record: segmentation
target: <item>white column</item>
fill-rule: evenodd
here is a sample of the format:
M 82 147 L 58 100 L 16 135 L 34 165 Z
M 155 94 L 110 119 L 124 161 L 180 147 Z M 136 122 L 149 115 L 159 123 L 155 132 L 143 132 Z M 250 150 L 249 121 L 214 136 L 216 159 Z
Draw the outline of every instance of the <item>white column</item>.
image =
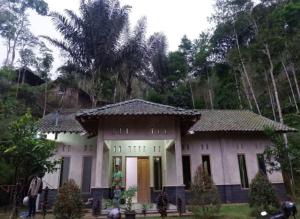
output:
M 175 136 L 176 134 L 175 141 L 175 151 L 176 173 L 176 182 L 177 186 L 181 186 L 184 185 L 183 182 L 183 174 L 182 157 L 182 153 L 181 140 L 181 136 L 180 123 L 178 119 L 176 122 L 176 131 Z
M 101 120 L 99 120 L 98 130 L 97 143 L 96 161 L 95 172 L 96 170 L 95 177 L 95 188 L 101 188 L 102 186 L 102 176 L 103 158 L 104 142 L 103 135 L 103 131 L 101 125 Z

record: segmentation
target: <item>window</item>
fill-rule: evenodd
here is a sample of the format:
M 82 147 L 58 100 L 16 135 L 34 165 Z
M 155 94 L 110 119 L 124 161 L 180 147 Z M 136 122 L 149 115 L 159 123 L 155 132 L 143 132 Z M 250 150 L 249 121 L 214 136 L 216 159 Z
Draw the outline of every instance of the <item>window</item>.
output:
M 81 185 L 82 192 L 86 193 L 90 192 L 91 184 L 91 178 L 92 162 L 92 157 L 90 156 L 88 157 L 83 157 L 83 164 L 82 183 L 82 187 Z
M 162 190 L 162 162 L 161 157 L 154 157 L 153 163 L 154 167 L 153 166 L 154 174 L 154 189 L 157 190 Z
M 112 172 L 115 173 L 119 167 L 119 170 L 123 171 L 122 170 L 122 157 L 113 157 L 112 160 L 113 164 L 112 168 L 113 166 Z
M 202 162 L 203 168 L 209 175 L 210 176 L 211 176 L 211 172 L 210 159 L 209 155 L 202 155 Z
M 190 156 L 182 156 L 183 172 L 183 180 L 185 185 L 185 189 L 187 189 L 187 190 L 191 188 L 191 178 L 190 161 Z
M 70 161 L 70 157 L 62 157 L 60 172 L 60 175 L 59 186 L 62 186 L 64 182 L 65 183 L 68 179 L 69 175 Z
M 238 161 L 240 174 L 241 184 L 242 188 L 249 188 L 249 184 L 248 180 L 246 164 L 245 155 L 243 154 L 239 154 L 238 157 Z
M 257 154 L 258 167 L 259 171 L 264 172 L 262 173 L 267 174 L 265 162 L 264 155 L 262 154 Z

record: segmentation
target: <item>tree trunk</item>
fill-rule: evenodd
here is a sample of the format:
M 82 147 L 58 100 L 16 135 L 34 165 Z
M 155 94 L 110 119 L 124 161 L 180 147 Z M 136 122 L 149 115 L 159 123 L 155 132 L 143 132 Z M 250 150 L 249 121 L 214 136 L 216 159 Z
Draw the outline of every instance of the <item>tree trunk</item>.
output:
M 118 81 L 119 73 L 117 73 L 115 84 L 114 93 L 113 99 L 113 103 L 116 103 L 117 89 Z
M 258 113 L 261 115 L 261 113 L 256 97 L 250 80 L 248 72 L 244 63 L 244 61 L 241 54 L 240 47 L 237 34 L 235 28 L 234 26 L 234 28 L 235 40 L 238 51 L 239 56 L 242 67 L 243 72 L 246 78 L 247 83 L 249 87 L 251 95 L 253 99 Z
M 16 93 L 16 99 L 18 97 L 18 93 L 20 84 L 21 74 L 21 70 L 19 67 L 18 74 L 17 84 Z
M 209 97 L 210 101 L 211 109 L 214 109 L 213 98 L 211 86 L 210 79 L 208 72 L 207 70 L 207 77 L 208 89 Z
M 4 62 L 4 66 L 8 66 L 9 59 L 11 52 L 11 39 L 9 39 L 7 43 L 7 52 L 6 57 Z
M 238 87 L 238 82 L 236 74 L 236 71 L 234 71 L 235 85 L 236 88 L 239 101 L 239 105 L 240 109 L 243 109 L 242 100 L 239 85 Z
M 300 100 L 300 92 L 298 82 L 296 75 L 294 64 L 292 62 L 291 66 L 293 75 L 294 82 L 296 87 L 298 98 L 299 102 Z
M 291 91 L 294 104 L 296 109 L 296 113 L 298 114 L 299 113 L 299 109 L 297 103 L 294 92 L 291 82 L 289 75 L 284 62 L 282 58 L 281 61 L 281 63 L 282 65 L 287 78 Z
M 243 76 L 241 76 L 241 80 L 243 85 L 244 91 L 245 94 L 249 105 L 251 111 L 253 111 L 253 108 L 250 97 L 248 93 L 248 92 L 245 81 L 244 82 Z
M 269 48 L 268 44 L 264 44 L 265 50 L 266 51 L 264 51 L 267 56 L 270 65 L 269 74 L 270 72 L 271 81 L 272 83 L 275 96 L 276 103 L 277 107 L 277 109 L 279 116 L 279 120 L 283 125 L 283 118 L 281 106 L 278 93 L 277 86 L 274 75 L 274 67 L 273 63 L 269 49 Z
M 268 90 L 268 92 L 270 100 L 272 110 L 274 121 L 277 121 L 275 108 L 274 103 L 273 97 L 270 86 L 269 85 L 268 75 L 267 74 L 265 70 L 265 77 Z
M 189 78 L 188 77 L 188 82 L 191 94 L 192 103 L 193 107 L 194 110 L 195 108 L 195 104 L 194 95 L 191 83 Z
M 48 82 L 47 84 L 47 79 L 46 77 L 45 86 L 44 101 L 43 118 L 44 117 L 46 113 L 47 103 L 47 90 Z
M 16 34 L 15 38 L 14 39 L 12 50 L 12 55 L 10 63 L 11 68 L 13 66 L 16 54 L 16 49 L 19 39 L 19 37 L 24 28 L 24 23 L 25 19 L 24 15 L 23 15 L 20 27 Z

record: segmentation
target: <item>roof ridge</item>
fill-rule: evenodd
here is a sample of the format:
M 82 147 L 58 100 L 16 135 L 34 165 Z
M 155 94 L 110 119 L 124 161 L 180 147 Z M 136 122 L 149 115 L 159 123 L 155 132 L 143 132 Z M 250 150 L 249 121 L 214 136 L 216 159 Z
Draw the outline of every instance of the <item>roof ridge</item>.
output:
M 125 105 L 126 105 L 130 103 L 137 102 L 137 101 L 142 102 L 147 104 L 156 106 L 161 107 L 169 108 L 171 109 L 183 111 L 184 110 L 188 111 L 192 111 L 193 110 L 181 108 L 163 104 L 153 102 L 144 100 L 143 99 L 135 98 L 133 99 L 132 99 L 116 103 L 106 105 L 101 107 L 90 109 L 89 109 L 86 111 L 92 112 L 100 110 L 110 109 L 109 108 Z

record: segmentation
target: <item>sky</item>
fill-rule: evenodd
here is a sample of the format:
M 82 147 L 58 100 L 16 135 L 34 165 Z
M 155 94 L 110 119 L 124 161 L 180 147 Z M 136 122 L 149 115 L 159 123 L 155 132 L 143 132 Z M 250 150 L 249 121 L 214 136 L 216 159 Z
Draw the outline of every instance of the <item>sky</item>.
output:
M 211 26 L 207 19 L 213 12 L 213 8 L 214 0 L 120 0 L 121 5 L 128 5 L 132 6 L 130 16 L 130 20 L 132 27 L 136 22 L 137 20 L 143 16 L 147 16 L 147 34 L 148 36 L 155 32 L 162 32 L 167 36 L 169 52 L 177 49 L 181 39 L 185 35 L 191 39 L 196 39 L 202 31 L 206 31 Z M 34 12 L 30 12 L 31 30 L 36 35 L 48 35 L 52 37 L 60 37 L 52 23 L 51 18 L 39 16 Z M 46 0 L 49 6 L 50 11 L 63 12 L 64 9 L 70 9 L 78 13 L 79 4 L 80 0 Z M 53 51 L 55 60 L 52 72 L 53 76 L 52 77 L 56 76 L 56 70 L 63 62 L 63 57 L 60 56 L 60 52 L 54 46 L 49 46 Z M 2 63 L 6 53 L 5 48 L 1 40 L 0 51 L 0 63 Z

